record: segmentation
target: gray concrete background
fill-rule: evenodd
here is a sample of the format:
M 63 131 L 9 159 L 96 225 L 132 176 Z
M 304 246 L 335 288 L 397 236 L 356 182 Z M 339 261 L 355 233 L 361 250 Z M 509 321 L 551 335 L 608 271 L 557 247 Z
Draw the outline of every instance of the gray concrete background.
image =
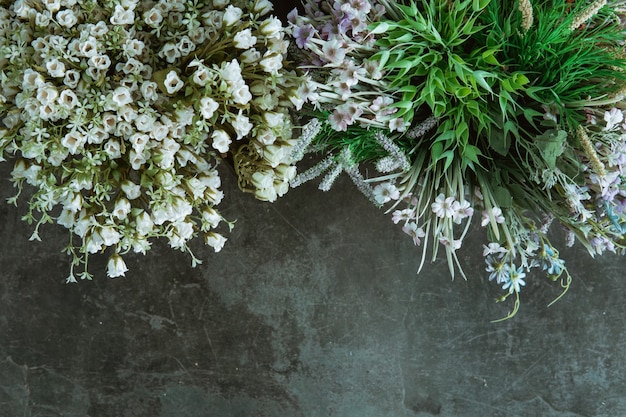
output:
M 581 247 L 561 251 L 575 276 L 569 295 L 548 309 L 559 288 L 538 275 L 532 276 L 524 290 L 522 307 L 516 319 L 496 324 L 489 322 L 506 314 L 511 305 L 494 304 L 498 289 L 486 279 L 479 247 L 483 237 L 474 230 L 461 253 L 469 280 L 449 280 L 444 260 L 430 264 L 417 276 L 417 252 L 407 236 L 342 178 L 332 192 L 323 194 L 312 183 L 294 190 L 271 206 L 239 193 L 227 168 L 223 168 L 227 198 L 221 210 L 238 223 L 222 253 L 216 254 L 199 243 L 195 246 L 205 263 L 193 270 L 186 255 L 170 250 L 165 242 L 156 243 L 147 256 L 126 256 L 130 271 L 125 278 L 110 280 L 104 275 L 105 257 L 92 259 L 95 281 L 64 285 L 69 263 L 62 251 L 66 232 L 55 226 L 43 227 L 43 243 L 29 242 L 30 228 L 19 220 L 25 209 L 0 204 L 0 417 L 108 417 L 301 416 L 305 417 L 460 416 L 626 416 L 626 360 L 624 259 L 612 256 L 592 260 Z M 4 166 L 0 193 L 3 200 L 12 192 Z

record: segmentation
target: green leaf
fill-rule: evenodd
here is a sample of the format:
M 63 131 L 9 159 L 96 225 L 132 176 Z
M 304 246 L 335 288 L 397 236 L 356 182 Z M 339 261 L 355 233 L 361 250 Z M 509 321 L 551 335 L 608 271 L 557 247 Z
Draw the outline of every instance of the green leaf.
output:
M 556 160 L 564 152 L 564 145 L 567 139 L 567 132 L 562 130 L 549 130 L 536 138 L 535 143 L 549 169 L 556 169 Z
M 370 24 L 368 28 L 371 34 L 381 34 L 386 32 L 390 29 L 391 25 L 389 22 L 383 21 L 382 21 Z
M 436 142 L 432 145 L 431 150 L 431 157 L 433 161 L 438 161 L 441 157 L 443 153 L 443 144 L 440 142 Z
M 512 207 L 513 200 L 511 195 L 508 189 L 504 187 L 500 186 L 493 186 L 493 195 L 495 203 L 501 208 L 508 208 Z
M 507 156 L 511 142 L 509 136 L 503 131 L 499 129 L 494 129 L 490 135 L 488 135 L 488 140 L 490 148 L 494 150 L 497 153 L 503 156 Z
M 484 61 L 488 64 L 495 65 L 500 65 L 499 61 L 497 59 L 494 55 L 496 51 L 497 50 L 491 49 L 488 50 L 483 52 L 481 56 Z
M 475 70 L 472 74 L 473 77 L 479 85 L 490 93 L 493 94 L 493 90 L 489 84 L 485 79 L 487 77 L 494 77 L 494 75 L 486 71 L 479 70 Z
M 473 10 L 476 12 L 480 11 L 486 7 L 489 3 L 492 0 L 473 0 L 472 5 Z
M 457 98 L 462 99 L 468 96 L 472 91 L 470 88 L 466 87 L 460 87 L 454 90 L 454 92 Z

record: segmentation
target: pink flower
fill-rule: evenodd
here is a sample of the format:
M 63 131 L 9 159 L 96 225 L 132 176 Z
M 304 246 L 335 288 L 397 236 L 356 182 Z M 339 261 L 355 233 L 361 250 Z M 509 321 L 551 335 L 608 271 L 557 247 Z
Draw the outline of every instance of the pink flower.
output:
M 425 233 L 423 229 L 420 227 L 418 227 L 416 223 L 412 222 L 411 222 L 403 226 L 402 230 L 407 234 L 412 237 L 413 240 L 415 245 L 418 246 L 421 244 L 421 238 L 425 237 Z

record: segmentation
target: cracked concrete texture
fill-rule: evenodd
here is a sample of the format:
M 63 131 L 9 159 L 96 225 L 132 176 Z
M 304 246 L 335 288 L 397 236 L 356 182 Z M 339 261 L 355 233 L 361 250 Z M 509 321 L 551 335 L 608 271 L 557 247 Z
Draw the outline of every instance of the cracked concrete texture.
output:
M 492 302 L 499 292 L 486 278 L 480 253 L 481 234 L 473 232 L 460 254 L 469 279 L 450 281 L 444 260 L 428 263 L 419 276 L 417 253 L 409 238 L 342 178 L 331 193 L 320 193 L 313 183 L 294 190 L 272 206 L 240 194 L 226 168 L 224 214 L 239 221 L 222 253 L 214 254 L 199 243 L 194 247 L 205 263 L 193 270 L 186 255 L 170 250 L 165 243 L 156 243 L 147 256 L 126 257 L 130 270 L 126 278 L 110 280 L 104 276 L 105 257 L 92 258 L 95 281 L 64 285 L 69 263 L 62 251 L 66 232 L 54 226 L 43 227 L 43 243 L 29 242 L 29 227 L 19 220 L 25 207 L 0 207 L 0 417 L 79 416 L 105 417 L 280 416 L 308 417 L 545 416 L 554 417 L 626 415 L 626 359 L 624 258 L 610 256 L 592 261 L 581 247 L 561 251 L 574 273 L 573 287 L 563 300 L 547 309 L 559 288 L 535 274 L 524 289 L 520 314 L 513 320 L 496 324 L 489 322 L 506 314 L 509 306 Z M 13 192 L 5 179 L 0 194 L 2 200 Z

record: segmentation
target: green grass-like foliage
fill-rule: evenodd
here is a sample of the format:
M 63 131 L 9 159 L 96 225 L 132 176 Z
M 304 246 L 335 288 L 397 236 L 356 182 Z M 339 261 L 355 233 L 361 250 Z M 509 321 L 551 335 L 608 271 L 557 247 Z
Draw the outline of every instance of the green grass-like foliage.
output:
M 584 2 L 571 5 L 562 0 L 537 1 L 533 3 L 535 21 L 529 30 L 522 32 L 522 16 L 518 9 L 518 1 L 473 1 L 405 0 L 398 2 L 393 19 L 376 23 L 372 30 L 381 36 L 378 45 L 381 49 L 376 56 L 385 72 L 385 80 L 398 95 L 398 113 L 410 121 L 430 112 L 440 119 L 436 132 L 413 143 L 412 153 L 429 152 L 431 164 L 443 163 L 446 171 L 456 159 L 464 171 L 491 170 L 494 165 L 511 164 L 516 167 L 528 161 L 533 168 L 555 168 L 555 149 L 563 144 L 562 136 L 550 134 L 549 130 L 572 132 L 584 119 L 583 107 L 610 100 L 624 86 L 626 61 L 618 55 L 619 42 L 625 38 L 618 19 L 609 7 L 602 8 L 587 25 L 571 30 L 572 21 L 589 6 Z M 560 116 L 558 126 L 542 127 L 544 106 L 555 106 Z M 531 161 L 534 155 L 539 155 L 539 160 Z M 571 136 L 567 141 L 576 142 Z

